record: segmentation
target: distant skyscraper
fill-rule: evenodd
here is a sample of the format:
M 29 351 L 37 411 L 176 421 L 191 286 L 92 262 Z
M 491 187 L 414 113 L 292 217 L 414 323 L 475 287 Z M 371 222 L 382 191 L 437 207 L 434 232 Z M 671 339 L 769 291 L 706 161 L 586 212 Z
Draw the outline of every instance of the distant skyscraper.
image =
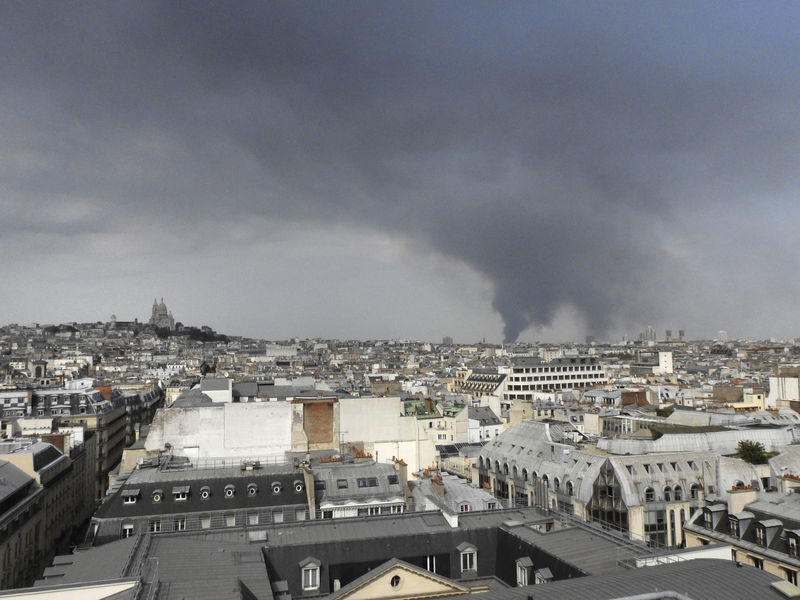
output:
M 646 332 L 646 341 L 652 341 L 652 342 L 656 341 L 656 333 L 654 327 L 650 326 L 648 326 Z
M 684 341 L 685 339 L 685 331 L 682 329 L 681 328 L 678 332 L 680 341 Z
M 668 329 L 666 331 L 666 338 L 665 336 L 666 341 L 671 341 L 672 339 L 672 330 Z
M 728 335 L 727 331 L 723 330 L 719 330 L 717 333 L 717 339 L 722 342 L 727 342 L 728 340 Z
M 444 336 L 442 339 L 442 344 L 445 345 L 453 345 L 453 338 L 449 336 Z

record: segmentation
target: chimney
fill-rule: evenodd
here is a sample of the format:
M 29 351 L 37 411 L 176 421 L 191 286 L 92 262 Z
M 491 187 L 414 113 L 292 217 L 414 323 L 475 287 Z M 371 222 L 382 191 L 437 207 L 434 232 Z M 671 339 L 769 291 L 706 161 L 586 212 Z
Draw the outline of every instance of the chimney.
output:
M 316 492 L 313 472 L 309 463 L 303 463 L 301 467 L 304 477 L 304 482 L 309 513 L 309 519 L 312 520 L 316 519 L 316 503 L 315 492 Z
M 437 474 L 432 479 L 432 486 L 433 490 L 438 497 L 443 498 L 445 494 L 445 488 L 441 476 Z
M 396 459 L 394 462 L 395 469 L 398 475 L 399 481 L 403 488 L 406 499 L 410 499 L 412 495 L 408 485 L 408 480 L 407 473 L 408 469 L 407 465 L 403 459 Z

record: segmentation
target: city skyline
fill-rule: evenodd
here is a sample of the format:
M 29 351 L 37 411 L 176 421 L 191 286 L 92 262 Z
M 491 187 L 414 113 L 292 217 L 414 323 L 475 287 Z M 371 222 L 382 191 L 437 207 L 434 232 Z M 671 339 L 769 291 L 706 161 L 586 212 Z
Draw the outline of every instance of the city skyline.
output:
M 533 4 L 295 3 L 244 4 L 129 2 L 110 4 L 28 2 L 0 6 L 0 74 L 9 85 L 0 94 L 2 196 L 3 322 L 104 321 L 113 311 L 121 319 L 145 319 L 153 296 L 165 297 L 177 320 L 231 334 L 276 339 L 292 337 L 553 341 L 633 337 L 649 325 L 711 340 L 720 329 L 734 338 L 791 337 L 797 284 L 790 276 L 799 252 L 793 225 L 797 220 L 800 45 L 794 32 L 800 8 L 790 3 L 732 6 L 721 3 L 539 3 Z

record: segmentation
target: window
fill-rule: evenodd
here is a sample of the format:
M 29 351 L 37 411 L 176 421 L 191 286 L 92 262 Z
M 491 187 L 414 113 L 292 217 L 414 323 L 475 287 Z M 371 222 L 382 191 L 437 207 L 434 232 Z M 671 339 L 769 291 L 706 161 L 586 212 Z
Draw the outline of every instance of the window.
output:
M 699 486 L 696 484 L 692 484 L 690 488 L 690 499 L 696 499 L 698 498 L 699 490 Z
M 389 475 L 388 478 L 388 482 L 390 485 L 394 485 L 399 483 L 399 477 L 396 475 Z
M 276 511 L 272 513 L 273 522 L 276 523 L 283 523 L 284 521 L 284 516 L 282 511 Z
M 798 557 L 798 538 L 794 535 L 790 535 L 787 537 L 788 549 L 788 554 L 793 557 Z
M 348 483 L 346 479 L 338 479 L 337 482 L 337 489 L 347 489 L 348 487 Z
M 708 510 L 704 510 L 704 524 L 705 528 L 709 529 L 713 529 L 713 520 L 712 516 L 711 511 Z
M 211 526 L 211 517 L 208 515 L 202 515 L 200 518 L 200 523 L 201 529 L 209 529 Z
M 273 482 L 271 486 L 272 491 L 273 495 L 277 495 L 281 493 L 282 489 L 282 484 L 279 482 Z
M 470 510 L 470 505 L 467 503 L 462 503 L 464 504 L 460 504 L 459 508 L 460 512 L 469 512 Z
M 472 571 L 476 570 L 475 551 L 466 551 L 461 553 L 461 572 Z
M 378 484 L 377 477 L 369 477 L 367 481 L 368 487 L 378 487 Z
M 516 578 L 517 586 L 525 586 L 529 585 L 530 574 L 533 568 L 533 563 L 529 557 L 523 557 L 516 560 L 516 572 L 517 570 Z
M 737 519 L 733 517 L 729 517 L 729 531 L 730 535 L 739 538 L 739 524 Z
M 227 498 L 233 498 L 235 495 L 235 487 L 231 484 L 229 484 L 225 486 L 224 491 L 224 497 Z
M 394 589 L 396 589 L 400 587 L 402 581 L 400 576 L 396 575 L 391 578 L 390 582 L 390 586 Z
M 303 482 L 296 480 L 293 484 L 294 490 L 296 494 L 299 494 L 303 492 L 304 488 Z
M 667 486 L 668 487 L 665 487 L 663 491 L 664 497 L 664 501 L 669 502 L 671 501 L 672 494 L 672 490 L 671 487 Z
M 325 481 L 321 480 L 315 480 L 314 487 L 315 491 L 325 491 L 326 487 L 326 485 Z
M 306 510 L 304 509 L 297 509 L 295 512 L 295 520 L 297 521 L 301 521 L 306 520 Z
M 757 557 L 751 556 L 751 560 L 754 567 L 758 568 L 763 570 L 763 559 Z
M 787 568 L 783 568 L 785 576 L 787 581 L 793 585 L 797 586 L 797 571 Z
M 674 488 L 674 500 L 677 501 L 682 501 L 682 488 L 678 485 L 677 484 Z
M 258 492 L 258 486 L 254 483 L 250 483 L 247 487 L 247 492 L 248 496 L 252 497 L 256 495 Z
M 186 528 L 186 521 L 185 517 L 179 517 L 175 519 L 174 524 L 174 530 L 177 531 L 184 531 Z
M 487 505 L 488 510 L 495 510 L 497 506 L 496 502 L 489 502 Z
M 766 546 L 766 530 L 763 526 L 756 527 L 756 540 L 759 546 Z
M 203 486 L 200 492 L 200 496 L 202 500 L 206 500 L 210 497 L 211 493 L 211 489 L 207 486 Z
M 225 515 L 225 521 L 226 527 L 235 527 L 236 523 L 236 519 L 235 514 L 229 514 Z
M 160 533 L 161 531 L 161 521 L 159 520 L 151 520 L 149 523 L 149 531 L 152 533 Z
M 304 591 L 308 591 L 317 590 L 319 587 L 319 566 L 314 565 L 312 566 L 304 567 L 302 570 L 302 586 Z
M 152 501 L 155 503 L 160 503 L 163 497 L 163 494 L 162 490 L 158 489 L 153 491 L 152 497 Z
M 190 488 L 187 486 L 177 486 L 173 488 L 172 492 L 175 501 L 185 501 L 188 497 Z
M 654 502 L 655 500 L 655 492 L 653 488 L 649 487 L 645 489 L 645 502 Z
M 133 536 L 134 532 L 134 527 L 133 523 L 124 523 L 122 526 L 121 538 L 127 538 Z
M 436 573 L 436 556 L 434 555 L 428 555 L 426 558 L 426 569 L 430 572 Z
M 135 504 L 138 498 L 134 495 L 124 495 L 123 498 L 123 504 Z

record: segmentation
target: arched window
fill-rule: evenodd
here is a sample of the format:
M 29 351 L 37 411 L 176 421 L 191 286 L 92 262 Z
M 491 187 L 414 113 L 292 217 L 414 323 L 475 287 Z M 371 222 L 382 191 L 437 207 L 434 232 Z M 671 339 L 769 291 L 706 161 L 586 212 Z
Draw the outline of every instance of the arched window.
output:
M 539 478 L 537 472 L 533 471 L 531 475 L 531 481 L 535 483 L 536 482 L 537 482 Z
M 672 490 L 670 486 L 666 486 L 663 491 L 664 497 L 664 501 L 669 502 L 671 501 L 672 494 Z
M 499 474 L 501 470 L 499 461 L 495 461 L 495 472 Z
M 555 478 L 554 479 L 554 489 L 556 492 L 560 491 L 560 481 L 558 477 L 557 477 Z
M 654 502 L 655 500 L 655 492 L 653 488 L 649 487 L 645 489 L 644 496 L 645 502 Z
M 503 474 L 507 476 L 509 474 L 509 470 L 508 463 L 504 463 L 503 466 Z
M 522 477 L 524 481 L 528 481 L 528 472 L 526 468 L 523 468 L 522 471 Z
M 699 492 L 699 486 L 696 484 L 692 484 L 690 487 L 690 499 L 697 499 Z
M 484 464 L 483 457 L 479 457 L 478 465 L 479 469 L 483 469 L 484 468 Z
M 515 465 L 512 470 L 514 480 L 518 478 L 518 469 L 516 465 Z
M 676 485 L 674 488 L 674 500 L 677 501 L 682 501 L 682 489 L 680 485 Z
M 569 496 L 573 496 L 574 494 L 574 487 L 572 482 L 568 481 L 565 486 L 566 490 L 566 492 Z
M 543 474 L 541 479 L 543 484 L 546 489 L 549 489 L 549 479 L 547 475 L 545 474 Z

